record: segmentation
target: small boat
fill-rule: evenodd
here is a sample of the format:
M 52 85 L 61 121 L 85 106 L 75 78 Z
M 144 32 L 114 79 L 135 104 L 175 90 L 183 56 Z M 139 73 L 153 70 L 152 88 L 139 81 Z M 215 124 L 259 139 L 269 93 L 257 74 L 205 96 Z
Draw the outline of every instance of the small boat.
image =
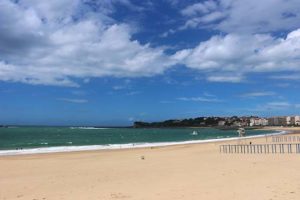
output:
M 198 132 L 196 131 L 194 131 L 190 134 L 193 135 L 198 135 Z

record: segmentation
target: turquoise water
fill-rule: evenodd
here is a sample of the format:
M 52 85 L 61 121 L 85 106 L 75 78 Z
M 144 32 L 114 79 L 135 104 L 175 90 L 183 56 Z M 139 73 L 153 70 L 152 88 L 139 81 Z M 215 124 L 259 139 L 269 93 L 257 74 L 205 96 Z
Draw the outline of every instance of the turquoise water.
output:
M 0 128 L 0 150 L 5 150 L 26 149 L 46 147 L 76 146 L 97 145 L 120 144 L 145 143 L 176 142 L 199 140 L 203 140 L 233 137 L 237 137 L 237 133 L 236 130 L 221 130 L 210 128 L 178 128 L 166 129 L 168 128 L 160 129 L 156 128 L 150 129 L 115 128 L 102 129 L 71 127 L 14 127 L 10 128 Z M 264 134 L 268 133 L 272 133 L 271 131 L 251 130 L 247 130 L 247 136 Z M 199 135 L 193 135 L 192 131 L 197 131 Z

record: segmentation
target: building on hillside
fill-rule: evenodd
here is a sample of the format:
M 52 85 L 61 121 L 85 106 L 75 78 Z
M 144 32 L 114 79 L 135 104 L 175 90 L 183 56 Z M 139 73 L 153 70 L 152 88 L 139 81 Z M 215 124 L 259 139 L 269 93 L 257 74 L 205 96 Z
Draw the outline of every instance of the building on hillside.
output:
M 268 120 L 263 118 L 250 118 L 250 124 L 248 125 L 253 126 L 267 126 L 268 124 Z
M 294 125 L 295 125 L 295 117 L 291 116 L 290 116 L 286 117 L 286 119 L 287 125 L 291 125 L 289 126 Z
M 287 121 L 286 117 L 278 116 L 276 117 L 272 117 L 268 118 L 268 125 L 273 126 L 285 126 L 287 125 Z M 299 123 L 300 125 L 300 121 L 299 119 Z
M 268 126 L 268 120 L 264 118 L 262 118 L 261 121 L 261 125 L 264 126 Z
M 300 116 L 295 116 L 295 125 L 299 126 L 300 124 Z
M 239 121 L 234 121 L 233 124 L 233 126 L 242 126 L 242 123 Z
M 218 121 L 218 126 L 224 126 L 226 122 L 227 121 L 222 120 L 220 121 Z
M 250 121 L 249 126 L 255 126 L 255 118 L 250 118 Z

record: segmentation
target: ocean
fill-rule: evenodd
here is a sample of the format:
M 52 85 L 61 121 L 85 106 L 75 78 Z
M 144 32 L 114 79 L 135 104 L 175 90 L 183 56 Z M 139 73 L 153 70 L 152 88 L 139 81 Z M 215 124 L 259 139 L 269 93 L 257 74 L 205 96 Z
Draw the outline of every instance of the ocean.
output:
M 8 128 L 0 128 L 0 155 L 29 153 L 70 151 L 96 149 L 137 148 L 135 147 L 152 146 L 159 146 L 173 144 L 202 142 L 212 140 L 237 137 L 237 130 L 220 130 L 212 128 L 154 128 L 148 129 L 136 128 L 105 128 L 83 127 L 10 127 Z M 246 132 L 247 136 L 264 135 L 274 133 L 274 131 L 260 130 L 247 130 Z

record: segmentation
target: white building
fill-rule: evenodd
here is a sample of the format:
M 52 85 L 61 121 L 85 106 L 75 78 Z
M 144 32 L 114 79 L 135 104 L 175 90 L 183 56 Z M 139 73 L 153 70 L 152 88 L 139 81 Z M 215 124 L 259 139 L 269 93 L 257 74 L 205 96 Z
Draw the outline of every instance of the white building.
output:
M 224 126 L 226 122 L 222 120 L 223 121 L 218 121 L 218 126 Z
M 268 124 L 268 120 L 263 118 L 262 120 L 261 118 L 261 125 L 263 126 L 267 126 Z
M 253 126 L 267 126 L 268 124 L 268 120 L 263 118 L 250 118 L 250 124 L 248 125 Z
M 295 117 L 289 116 L 287 118 L 286 116 L 286 121 L 287 125 L 295 125 Z
M 298 125 L 299 127 L 300 123 L 300 116 L 295 116 L 295 125 Z
M 250 122 L 249 126 L 254 126 L 255 124 L 255 118 L 250 118 Z
M 287 119 L 286 117 L 278 116 L 276 117 L 270 117 L 268 120 L 268 125 L 273 126 L 286 126 L 287 124 Z

